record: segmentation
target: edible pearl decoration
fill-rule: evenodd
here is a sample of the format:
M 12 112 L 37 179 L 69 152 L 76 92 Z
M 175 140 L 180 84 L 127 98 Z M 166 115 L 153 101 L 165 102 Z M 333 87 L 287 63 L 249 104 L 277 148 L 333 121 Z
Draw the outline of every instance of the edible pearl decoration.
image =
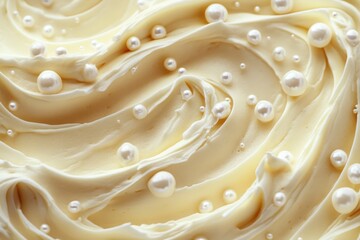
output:
M 332 165 L 336 168 L 343 168 L 345 165 L 347 161 L 347 155 L 343 150 L 339 149 L 333 151 L 330 156 L 330 160 Z
M 282 14 L 287 13 L 291 11 L 293 7 L 293 0 L 271 0 L 271 6 L 273 11 L 278 14 Z
M 128 164 L 134 163 L 138 161 L 139 159 L 139 155 L 138 148 L 132 144 L 127 142 L 126 142 L 122 144 L 117 151 L 117 155 L 122 162 L 123 163 L 127 165 Z
M 226 21 L 228 16 L 228 12 L 226 8 L 223 5 L 215 3 L 216 4 L 213 4 L 209 5 L 205 11 L 205 17 L 208 23 L 210 23 L 222 21 Z
M 31 55 L 34 56 L 43 55 L 45 51 L 45 45 L 41 42 L 36 42 L 34 43 L 33 43 L 30 49 Z
M 258 102 L 255 107 L 254 110 L 255 115 L 259 121 L 264 122 L 269 122 L 273 120 L 275 115 L 274 112 L 272 103 L 269 102 L 265 100 L 262 100 Z
M 81 205 L 79 201 L 75 200 L 73 201 L 71 201 L 68 205 L 68 211 L 72 213 L 78 213 L 80 210 L 80 205 Z
M 200 112 L 205 112 L 205 107 L 204 106 L 200 106 L 199 109 Z
M 8 106 L 11 111 L 16 111 L 18 107 L 16 102 L 12 101 L 11 100 Z
M 308 32 L 308 40 L 310 45 L 314 47 L 321 48 L 325 47 L 326 46 L 330 43 L 332 36 L 332 32 L 329 26 L 323 23 L 314 23 L 310 28 Z
M 201 202 L 199 206 L 199 212 L 202 213 L 208 213 L 212 211 L 213 210 L 213 206 L 212 202 L 208 200 L 205 200 Z
M 360 184 L 360 164 L 358 163 L 353 163 L 348 169 L 347 174 L 349 181 L 353 184 Z
M 300 61 L 300 56 L 298 55 L 293 55 L 293 59 L 292 57 L 294 63 L 299 63 Z
M 247 101 L 246 101 L 249 106 L 253 106 L 256 105 L 257 101 L 258 101 L 256 96 L 254 95 L 250 95 L 247 97 Z
M 176 181 L 173 175 L 170 173 L 166 171 L 161 171 L 152 176 L 152 177 L 148 182 L 147 186 L 151 193 L 156 197 L 162 198 L 166 198 L 172 196 L 175 191 L 176 187 Z
M 6 132 L 9 137 L 13 137 L 15 134 L 15 133 L 12 129 L 8 129 Z
M 43 28 L 43 29 L 42 33 L 44 37 L 48 38 L 52 38 L 54 36 L 55 32 L 55 31 L 52 25 L 45 25 Z
M 140 104 L 138 104 L 133 107 L 133 114 L 135 118 L 141 120 L 139 119 L 143 119 L 148 115 L 148 111 L 147 109 L 144 105 Z
M 95 82 L 97 79 L 98 74 L 98 70 L 96 66 L 97 65 L 91 64 L 85 64 L 83 71 L 83 81 L 88 82 Z
M 164 61 L 164 66 L 167 70 L 172 71 L 173 71 L 177 69 L 177 63 L 175 59 L 173 58 L 166 58 Z
M 341 214 L 346 214 L 350 213 L 355 209 L 358 204 L 359 200 L 356 192 L 351 188 L 347 187 L 342 187 L 344 188 L 340 188 L 335 191 L 334 192 L 332 196 L 332 203 L 335 210 Z
M 25 15 L 22 21 L 24 27 L 29 28 L 33 27 L 35 23 L 35 22 L 32 16 L 27 15 L 26 17 Z
M 261 42 L 262 38 L 262 36 L 260 32 L 261 31 L 259 31 L 255 29 L 251 30 L 250 30 L 247 35 L 247 39 L 250 44 L 257 45 Z
M 221 76 L 221 83 L 225 85 L 228 85 L 232 83 L 232 78 L 233 80 L 232 74 L 229 72 L 223 72 Z
M 141 46 L 141 42 L 139 38 L 134 36 L 132 37 L 131 37 L 127 40 L 126 44 L 127 48 L 131 51 L 134 51 L 140 48 Z
M 56 55 L 58 56 L 62 56 L 67 54 L 67 49 L 63 47 L 60 47 L 56 48 Z
M 217 118 L 222 119 L 227 118 L 231 111 L 231 107 L 229 102 L 227 101 L 222 101 L 217 103 L 216 103 L 212 110 L 212 114 Z
M 192 96 L 192 92 L 191 91 L 187 89 L 188 90 L 184 90 L 182 93 L 182 99 L 186 101 L 188 101 Z
M 306 83 L 305 76 L 300 72 L 293 70 L 292 70 L 288 72 L 282 77 L 281 82 L 280 81 L 283 90 L 287 95 L 295 97 L 298 96 L 303 95 L 306 90 L 307 85 Z
M 266 234 L 266 239 L 268 240 L 272 240 L 273 238 L 273 234 L 269 233 Z
M 157 25 L 152 28 L 151 35 L 152 39 L 156 40 L 157 39 L 161 39 L 165 37 L 166 37 L 167 32 L 164 26 L 158 25 Z
M 352 46 L 356 46 L 359 42 L 360 38 L 359 40 L 359 35 L 358 31 L 354 30 L 355 29 L 351 29 L 346 32 L 346 39 Z
M 179 68 L 178 73 L 181 75 L 185 73 L 186 73 L 186 69 L 182 67 L 183 68 Z
M 273 54 L 272 55 L 274 60 L 280 62 L 284 61 L 286 56 L 286 50 L 282 47 L 277 47 L 273 50 Z
M 243 70 L 246 68 L 246 64 L 245 63 L 241 63 L 240 65 L 240 69 Z
M 50 228 L 49 225 L 45 224 L 43 224 L 40 226 L 40 230 L 45 233 L 49 233 L 50 232 Z
M 224 201 L 229 204 L 230 203 L 234 202 L 235 200 L 236 202 L 237 196 L 237 195 L 235 191 L 231 189 L 227 189 L 229 190 L 224 191 L 223 196 Z
M 274 195 L 273 200 L 273 202 L 275 206 L 280 207 L 281 207 L 285 204 L 287 199 L 286 195 L 282 192 L 278 192 Z
M 52 94 L 60 92 L 62 88 L 62 80 L 60 76 L 55 72 L 50 70 L 46 70 L 46 71 L 41 72 L 37 79 L 37 83 L 38 89 L 41 93 L 48 94 Z

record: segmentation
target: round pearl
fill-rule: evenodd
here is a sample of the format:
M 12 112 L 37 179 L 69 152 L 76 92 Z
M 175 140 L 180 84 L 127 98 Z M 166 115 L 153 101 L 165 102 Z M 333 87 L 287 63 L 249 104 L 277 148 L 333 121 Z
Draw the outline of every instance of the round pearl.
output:
M 257 45 L 261 42 L 262 38 L 262 36 L 260 32 L 261 31 L 259 31 L 255 29 L 251 30 L 250 30 L 247 35 L 247 39 L 250 44 Z
M 241 63 L 240 65 L 240 69 L 243 70 L 246 68 L 246 64 L 245 63 Z
M 343 150 L 339 149 L 333 151 L 330 156 L 330 160 L 332 165 L 336 168 L 343 168 L 345 165 L 347 161 L 347 155 Z
M 188 101 L 192 96 L 192 92 L 191 91 L 187 89 L 188 90 L 184 90 L 182 93 L 182 99 L 186 101 Z
M 260 6 L 255 6 L 254 8 L 254 12 L 259 13 L 261 9 Z
M 354 30 L 355 29 L 351 29 L 346 32 L 346 39 L 352 46 L 356 46 L 359 42 L 360 38 L 359 40 L 359 35 L 358 31 Z
M 18 107 L 16 102 L 14 101 L 10 101 L 9 105 L 8 106 L 11 111 L 16 111 Z
M 53 2 L 53 0 L 42 0 L 42 4 L 47 7 L 51 6 Z
M 181 75 L 185 73 L 186 73 L 186 69 L 182 67 L 183 68 L 179 68 L 178 73 Z
M 268 240 L 272 240 L 273 238 L 273 234 L 269 233 L 266 234 L 266 239 Z
M 360 164 L 358 163 L 354 163 L 356 164 L 352 164 L 348 169 L 347 174 L 349 181 L 353 184 L 360 184 Z
M 240 3 L 239 1 L 235 1 L 234 4 L 235 7 L 238 8 L 239 8 L 241 4 Z
M 310 28 L 308 32 L 308 40 L 311 46 L 319 48 L 322 48 L 326 46 L 330 43 L 332 36 L 332 32 L 329 26 L 323 23 L 314 23 Z
M 81 206 L 80 202 L 75 200 L 76 201 L 71 201 L 68 205 L 68 211 L 72 213 L 78 213 L 80 210 L 80 204 Z
M 357 207 L 359 199 L 358 198 L 357 193 L 351 188 L 345 187 L 337 189 L 333 194 L 332 197 L 332 203 L 335 210 L 341 214 L 346 214 L 350 213 Z
M 205 112 L 205 107 L 204 106 L 200 106 L 199 108 L 200 112 Z
M 216 103 L 212 110 L 212 114 L 217 118 L 222 119 L 227 118 L 231 111 L 231 107 L 229 102 L 227 101 L 222 101 L 217 103 Z
M 151 35 L 152 39 L 161 39 L 165 37 L 166 37 L 167 32 L 164 26 L 158 25 L 157 25 L 153 27 L 151 31 Z
M 147 109 L 144 105 L 140 104 L 138 104 L 133 107 L 133 114 L 135 118 L 141 120 L 139 119 L 143 119 L 148 115 L 148 111 Z
M 293 0 L 271 0 L 271 5 L 272 9 L 275 13 L 282 14 L 287 13 L 291 11 L 293 7 Z
M 273 200 L 273 202 L 275 206 L 280 207 L 281 207 L 285 204 L 287 199 L 285 194 L 282 192 L 278 192 L 274 195 Z
M 293 55 L 293 62 L 298 63 L 300 62 L 300 56 L 298 55 Z
M 264 122 L 269 122 L 273 120 L 275 115 L 274 113 L 273 106 L 270 102 L 263 100 L 262 100 L 258 102 L 255 107 L 254 110 L 255 115 L 259 121 Z
M 60 76 L 55 72 L 50 70 L 46 70 L 46 71 L 41 72 L 37 79 L 37 83 L 38 89 L 41 93 L 48 94 L 52 94 L 60 92 L 62 88 L 62 80 Z
M 223 198 L 226 203 L 228 203 L 228 204 L 233 202 L 236 201 L 237 197 L 237 195 L 235 191 L 231 189 L 226 190 L 223 194 Z
M 122 163 L 127 164 L 134 163 L 138 161 L 139 159 L 139 153 L 137 147 L 130 143 L 126 142 L 119 147 L 117 151 L 117 155 L 122 162 Z
M 286 50 L 282 47 L 276 47 L 273 51 L 273 52 L 272 56 L 275 61 L 281 62 L 285 60 L 286 54 Z
M 172 71 L 173 71 L 177 69 L 177 63 L 175 59 L 173 58 L 166 58 L 164 61 L 164 66 L 167 70 Z
M 254 95 L 249 95 L 247 98 L 247 99 L 246 103 L 250 106 L 252 106 L 256 105 L 257 101 L 258 101 L 256 96 Z
M 141 47 L 141 43 L 139 38 L 134 36 L 132 37 L 131 37 L 127 40 L 126 45 L 127 47 L 130 51 L 134 51 L 140 48 Z
M 307 85 L 306 83 L 305 76 L 300 72 L 293 70 L 291 70 L 285 74 L 282 78 L 280 82 L 283 90 L 287 95 L 295 97 L 298 96 L 303 95 L 306 90 Z
M 281 159 L 288 160 L 286 161 L 291 162 L 293 158 L 293 155 L 288 151 L 282 151 L 278 153 L 277 157 Z
M 156 197 L 162 198 L 166 198 L 172 196 L 175 191 L 176 187 L 176 181 L 173 175 L 170 173 L 166 171 L 161 171 L 152 176 L 151 178 L 148 182 L 147 186 L 151 193 Z
M 62 56 L 67 54 L 67 49 L 63 47 L 60 47 L 56 48 L 56 55 L 58 56 Z
M 223 72 L 221 76 L 221 83 L 225 85 L 228 85 L 232 83 L 232 78 L 233 80 L 232 74 L 229 72 Z
M 36 43 L 33 43 L 30 49 L 31 55 L 34 56 L 43 55 L 45 51 L 45 45 L 43 43 L 39 42 L 34 42 Z
M 53 37 L 55 33 L 54 29 L 52 25 L 45 25 L 43 28 L 43 29 L 42 33 L 44 37 L 48 38 L 52 38 Z
M 97 80 L 98 74 L 98 70 L 96 65 L 94 64 L 85 64 L 83 71 L 83 81 L 88 82 L 95 82 Z
M 6 132 L 9 137 L 13 137 L 15 134 L 15 133 L 12 129 L 8 129 Z
M 222 21 L 226 21 L 228 16 L 228 12 L 226 8 L 223 5 L 215 3 L 216 4 L 213 4 L 209 5 L 205 11 L 205 17 L 208 23 L 210 23 Z
M 205 200 L 201 202 L 199 206 L 199 212 L 202 213 L 208 213 L 212 211 L 213 209 L 213 205 L 211 201 Z
M 239 148 L 240 146 L 241 150 L 244 150 L 245 146 L 245 143 L 241 142 L 243 143 L 240 143 Z
M 25 15 L 22 22 L 24 27 L 29 28 L 33 27 L 35 23 L 35 22 L 32 16 L 27 15 L 26 17 Z
M 40 226 L 40 230 L 45 233 L 49 233 L 50 232 L 50 228 L 49 225 L 45 224 L 43 224 Z

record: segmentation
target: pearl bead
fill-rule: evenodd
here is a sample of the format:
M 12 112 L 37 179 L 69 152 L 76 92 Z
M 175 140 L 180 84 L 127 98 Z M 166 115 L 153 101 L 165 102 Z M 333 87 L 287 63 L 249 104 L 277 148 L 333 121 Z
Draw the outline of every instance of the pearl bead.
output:
M 287 13 L 291 11 L 293 7 L 293 0 L 271 0 L 271 5 L 272 9 L 275 13 L 282 14 Z
M 13 137 L 15 134 L 15 133 L 12 129 L 8 129 L 6 132 L 9 137 Z
M 264 122 L 269 122 L 273 120 L 274 118 L 274 113 L 273 106 L 270 102 L 263 100 L 262 100 L 258 102 L 255 107 L 254 110 L 255 115 L 259 121 Z
M 175 59 L 173 58 L 166 58 L 164 62 L 164 66 L 167 70 L 172 71 L 176 70 L 177 68 L 177 63 Z
M 293 155 L 288 151 L 282 151 L 280 152 L 279 152 L 277 156 L 278 156 L 278 158 L 286 160 L 289 162 L 291 162 L 293 158 Z
M 188 90 L 184 90 L 182 93 L 182 99 L 186 101 L 188 101 L 192 96 L 192 92 L 191 91 L 187 89 Z
M 152 28 L 151 35 L 152 39 L 161 39 L 165 37 L 166 37 L 167 32 L 164 26 L 158 25 L 157 25 Z
M 31 55 L 34 56 L 43 55 L 45 51 L 45 45 L 43 43 L 39 42 L 34 42 L 36 43 L 33 43 L 30 49 Z
M 360 38 L 359 40 L 359 35 L 358 31 L 354 30 L 355 29 L 351 29 L 346 32 L 346 39 L 352 46 L 356 46 L 359 42 Z
M 338 149 L 334 151 L 333 151 L 330 156 L 331 164 L 336 168 L 343 168 L 345 165 L 347 161 L 347 155 L 343 150 L 339 149 Z
M 123 163 L 127 165 L 128 164 L 134 163 L 138 161 L 139 159 L 139 153 L 137 147 L 130 143 L 126 142 L 119 147 L 117 151 L 117 155 L 122 162 Z
M 250 30 L 247 35 L 247 39 L 250 44 L 257 45 L 261 42 L 262 38 L 262 36 L 260 32 L 261 31 L 259 31 L 255 29 L 251 30 Z
M 98 70 L 96 65 L 94 64 L 85 64 L 83 71 L 83 81 L 88 82 L 95 82 L 97 80 L 98 74 Z
M 35 22 L 32 16 L 27 15 L 27 16 L 24 17 L 22 22 L 24 27 L 29 28 L 33 27 L 35 23 Z
M 293 70 L 291 70 L 285 74 L 282 78 L 280 82 L 283 90 L 287 95 L 295 97 L 298 96 L 302 95 L 306 91 L 307 85 L 305 78 L 305 76 L 300 72 Z
M 210 23 L 222 21 L 226 21 L 228 16 L 228 12 L 226 8 L 223 5 L 215 3 L 208 6 L 205 12 L 205 17 L 208 23 Z
M 266 239 L 268 240 L 272 240 L 273 238 L 273 234 L 269 233 L 266 234 Z
M 344 188 L 340 188 L 335 191 L 334 192 L 332 196 L 332 203 L 335 210 L 341 214 L 346 214 L 350 213 L 357 207 L 358 203 L 359 200 L 356 192 L 351 188 L 347 187 L 342 187 Z
M 68 205 L 68 211 L 72 213 L 78 213 L 80 210 L 80 204 L 81 206 L 80 202 L 75 200 L 76 201 L 71 201 Z
M 176 181 L 173 175 L 170 173 L 166 171 L 161 171 L 152 176 L 152 177 L 148 182 L 147 186 L 151 193 L 156 197 L 162 198 L 166 198 L 171 196 L 174 194 L 176 187 Z
M 14 101 L 10 101 L 9 105 L 8 106 L 11 111 L 16 111 L 18 107 L 16 102 Z
M 52 25 L 45 25 L 43 28 L 43 29 L 42 33 L 44 37 L 48 38 L 52 38 L 53 37 L 55 33 L 54 29 Z
M 278 192 L 274 195 L 273 200 L 273 202 L 275 206 L 280 207 L 281 207 L 285 204 L 287 199 L 286 195 L 282 192 Z
M 140 48 L 141 47 L 141 43 L 139 38 L 134 36 L 132 37 L 131 37 L 127 40 L 126 45 L 127 47 L 130 51 L 134 51 Z
M 55 72 L 50 70 L 46 70 L 46 71 L 41 72 L 37 79 L 37 83 L 38 89 L 41 93 L 48 94 L 52 94 L 60 92 L 62 88 L 62 80 L 60 76 Z
M 300 62 L 300 56 L 298 55 L 293 55 L 293 59 L 292 57 L 293 61 L 293 62 L 298 63 Z
M 185 73 L 186 73 L 186 69 L 184 68 L 179 68 L 178 73 L 181 75 Z
M 199 206 L 199 212 L 202 213 L 208 213 L 212 211 L 213 209 L 213 205 L 211 201 L 205 200 L 201 202 Z
M 56 55 L 58 56 L 62 56 L 67 54 L 67 49 L 63 47 L 60 47 L 56 48 Z
M 360 164 L 358 163 L 354 163 L 356 164 L 352 164 L 348 169 L 347 174 L 349 181 L 353 184 L 360 184 Z
M 45 233 L 49 233 L 50 232 L 50 228 L 49 225 L 45 224 L 43 224 L 40 226 L 40 230 Z
M 245 63 L 241 63 L 240 65 L 240 69 L 243 70 L 246 68 L 246 64 Z
M 133 114 L 135 118 L 141 120 L 139 119 L 143 119 L 148 115 L 148 111 L 147 109 L 144 105 L 140 104 L 138 104 L 133 107 Z
M 42 4 L 47 7 L 51 6 L 53 2 L 53 0 L 42 0 Z
M 199 108 L 200 112 L 204 112 L 205 111 L 205 107 L 204 106 L 200 106 Z
M 234 4 L 235 7 L 238 8 L 240 7 L 240 2 L 239 1 L 235 1 Z
M 242 142 L 242 144 L 241 142 L 239 146 L 241 150 L 244 150 L 245 146 L 245 143 Z
M 286 56 L 286 50 L 282 47 L 277 47 L 273 50 L 273 54 L 272 55 L 274 60 L 280 62 L 284 61 Z
M 332 36 L 332 32 L 329 26 L 323 23 L 315 23 L 315 24 L 311 26 L 308 32 L 308 40 L 310 45 L 314 47 L 321 48 L 325 47 L 326 46 L 330 43 Z
M 231 189 L 226 190 L 223 194 L 223 198 L 226 203 L 228 203 L 228 204 L 233 202 L 236 201 L 237 197 L 237 195 L 235 191 Z
M 259 13 L 261 9 L 260 6 L 255 6 L 254 8 L 254 12 Z
M 247 98 L 247 99 L 246 103 L 250 106 L 252 106 L 256 105 L 257 101 L 258 101 L 256 96 L 254 95 L 249 95 Z
M 225 85 L 228 85 L 232 83 L 232 78 L 233 80 L 232 74 L 229 72 L 223 72 L 221 76 L 221 83 Z
M 222 101 L 217 103 L 216 103 L 212 110 L 212 114 L 217 118 L 222 119 L 227 118 L 231 111 L 231 107 L 229 102 L 227 101 Z

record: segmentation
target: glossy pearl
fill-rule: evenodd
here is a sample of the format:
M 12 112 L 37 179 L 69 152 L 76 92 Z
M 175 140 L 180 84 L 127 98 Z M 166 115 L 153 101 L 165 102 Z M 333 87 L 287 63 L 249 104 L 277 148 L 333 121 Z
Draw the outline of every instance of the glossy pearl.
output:
M 255 6 L 254 8 L 254 12 L 259 13 L 261 10 L 260 6 Z
M 157 40 L 157 39 L 161 39 L 165 37 L 166 37 L 167 33 L 167 32 L 164 26 L 161 25 L 157 25 L 153 27 L 151 31 L 151 35 L 152 39 Z
M 262 122 L 269 122 L 273 120 L 275 115 L 274 113 L 273 106 L 270 102 L 264 100 L 260 100 L 256 105 L 254 109 L 254 112 L 257 119 Z
M 308 40 L 310 45 L 314 47 L 321 48 L 325 47 L 326 46 L 330 43 L 332 36 L 332 32 L 329 26 L 323 23 L 315 23 L 315 24 L 311 26 L 308 32 Z
M 67 54 L 67 49 L 63 47 L 60 47 L 56 48 L 56 55 L 58 56 L 62 56 Z
M 80 210 L 81 205 L 80 202 L 75 200 L 76 201 L 71 201 L 68 205 L 68 211 L 72 213 L 78 213 Z
M 182 99 L 186 101 L 188 101 L 192 96 L 192 92 L 191 91 L 187 89 L 188 90 L 184 90 L 182 93 Z
M 11 111 L 16 111 L 18 108 L 18 106 L 16 102 L 14 101 L 10 101 L 9 105 L 8 106 Z
M 33 27 L 35 24 L 35 22 L 32 16 L 27 15 L 27 16 L 24 17 L 22 22 L 24 27 L 29 28 Z
M 213 211 L 213 205 L 211 201 L 205 200 L 201 202 L 199 206 L 199 212 L 202 213 L 208 213 L 212 211 Z
M 283 207 L 281 206 L 285 205 L 287 199 L 286 195 L 282 192 L 278 192 L 274 195 L 273 200 L 274 205 L 278 207 Z
M 258 100 L 256 96 L 254 95 L 249 95 L 247 98 L 247 99 L 246 103 L 250 106 L 252 106 L 256 105 L 256 104 Z
M 88 82 L 95 82 L 97 80 L 98 74 L 98 70 L 96 65 L 94 64 L 85 64 L 83 71 L 83 81 Z
M 126 44 L 127 48 L 131 51 L 134 51 L 140 48 L 141 46 L 141 42 L 139 38 L 134 36 L 132 37 L 131 37 L 127 40 Z
M 217 118 L 222 119 L 227 118 L 231 111 L 231 107 L 229 102 L 227 101 L 222 101 L 217 103 L 216 103 L 212 110 L 212 114 Z
M 282 151 L 278 153 L 277 157 L 281 159 L 288 160 L 286 161 L 291 162 L 293 158 L 293 155 L 288 151 Z
M 235 191 L 231 189 L 226 190 L 223 194 L 223 198 L 224 200 L 227 204 L 232 203 L 235 201 L 236 201 L 237 197 L 237 195 Z
M 243 70 L 246 68 L 246 64 L 245 63 L 241 63 L 240 65 L 240 69 Z
M 261 31 L 259 31 L 255 29 L 251 30 L 250 30 L 247 35 L 247 41 L 251 44 L 256 45 L 260 44 L 261 40 L 262 40 L 262 36 L 260 32 Z
M 179 68 L 178 73 L 181 75 L 185 73 L 186 73 L 186 69 L 184 68 Z
M 292 57 L 293 61 L 293 62 L 298 63 L 300 62 L 300 56 L 298 55 L 293 55 L 293 59 Z
M 221 79 L 221 83 L 225 85 L 228 85 L 232 83 L 233 77 L 231 73 L 229 72 L 223 72 L 220 79 Z
M 291 70 L 285 74 L 282 78 L 280 82 L 283 90 L 287 95 L 295 97 L 298 96 L 302 95 L 306 91 L 307 85 L 305 78 L 305 76 L 300 72 L 293 70 Z
M 226 8 L 223 5 L 215 3 L 216 4 L 213 4 L 209 5 L 205 11 L 205 17 L 208 23 L 210 23 L 222 21 L 226 21 L 228 16 L 228 12 Z
M 170 173 L 166 171 L 161 171 L 152 176 L 152 177 L 148 182 L 147 186 L 151 193 L 156 197 L 162 198 L 166 198 L 171 196 L 174 194 L 176 187 L 176 181 L 173 175 Z
M 40 226 L 40 230 L 45 233 L 49 233 L 50 232 L 50 228 L 49 225 L 45 224 L 43 224 Z
M 266 234 L 266 239 L 268 240 L 272 240 L 273 238 L 273 234 L 269 233 Z
M 275 61 L 281 62 L 285 60 L 286 54 L 286 50 L 282 47 L 276 47 L 273 51 L 273 52 L 272 56 Z
M 350 213 L 357 207 L 359 200 L 359 199 L 356 192 L 351 188 L 347 187 L 342 187 L 344 188 L 340 188 L 335 191 L 334 192 L 332 196 L 332 203 L 335 210 L 341 214 L 346 214 Z
M 164 67 L 169 71 L 173 71 L 177 69 L 177 63 L 175 59 L 173 58 L 166 58 L 164 61 Z
M 343 168 L 345 165 L 347 161 L 347 153 L 340 149 L 336 149 L 338 150 L 333 151 L 330 156 L 330 160 L 332 165 L 336 168 Z
M 293 7 L 293 0 L 271 0 L 271 6 L 273 11 L 278 14 L 282 14 L 287 13 L 291 11 Z
M 45 51 L 45 45 L 41 42 L 36 42 L 34 43 L 33 43 L 30 49 L 31 55 L 34 56 L 43 55 Z
M 354 30 L 355 29 L 351 29 L 346 32 L 346 40 L 353 46 L 355 46 L 360 42 L 359 35 L 358 31 Z
M 349 181 L 353 184 L 360 184 L 360 164 L 358 163 L 353 163 L 348 169 L 347 174 Z
M 6 133 L 9 137 L 13 137 L 15 134 L 15 133 L 12 129 L 8 129 L 6 132 Z
M 43 28 L 43 29 L 42 33 L 44 37 L 48 38 L 52 38 L 55 34 L 55 31 L 52 25 L 45 25 Z
M 140 104 L 138 104 L 133 107 L 133 114 L 135 118 L 141 120 L 139 119 L 143 119 L 148 115 L 148 111 L 147 109 L 144 105 Z
M 127 142 L 125 142 L 119 147 L 117 151 L 117 155 L 122 162 L 123 163 L 127 165 L 128 164 L 134 163 L 138 161 L 139 159 L 139 155 L 138 148 L 132 144 Z
M 55 72 L 50 70 L 46 70 L 46 71 L 41 72 L 37 79 L 37 83 L 38 89 L 41 93 L 48 94 L 52 94 L 60 92 L 62 89 L 62 80 L 60 76 Z

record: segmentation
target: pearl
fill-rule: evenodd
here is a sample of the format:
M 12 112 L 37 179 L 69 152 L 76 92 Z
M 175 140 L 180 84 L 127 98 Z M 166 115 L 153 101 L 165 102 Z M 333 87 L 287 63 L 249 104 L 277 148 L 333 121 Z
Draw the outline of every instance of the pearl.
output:
M 257 101 L 258 101 L 256 96 L 254 95 L 249 95 L 247 98 L 247 99 L 246 103 L 250 106 L 252 106 L 256 105 Z
M 271 6 L 273 11 L 278 14 L 282 14 L 287 13 L 291 11 L 293 7 L 293 0 L 271 0 Z
M 235 0 L 234 5 L 237 9 L 238 8 L 240 7 L 240 2 L 236 1 Z
M 34 56 L 43 55 L 45 51 L 45 45 L 41 42 L 36 42 L 34 43 L 33 43 L 30 49 L 31 55 Z
M 241 149 L 242 150 L 244 150 L 245 146 L 245 143 L 241 142 L 239 146 Z
M 357 207 L 359 200 L 356 192 L 351 188 L 347 187 L 342 187 L 344 188 L 340 188 L 335 191 L 334 192 L 332 196 L 332 203 L 335 210 L 341 214 L 346 214 L 350 213 Z
M 269 122 L 273 120 L 274 118 L 274 113 L 273 106 L 270 102 L 263 100 L 262 100 L 258 102 L 255 107 L 254 110 L 255 115 L 259 121 L 264 122 Z
M 223 198 L 226 203 L 228 203 L 228 204 L 233 202 L 236 201 L 237 197 L 237 195 L 235 191 L 231 189 L 226 190 L 223 194 Z
M 137 3 L 140 10 L 143 10 L 149 7 L 150 3 L 149 4 L 149 0 L 138 0 Z
M 59 56 L 66 55 L 67 53 L 67 49 L 63 47 L 60 47 L 56 48 L 56 55 Z
M 240 65 L 240 69 L 243 70 L 246 68 L 246 64 L 245 63 L 241 63 Z
M 298 63 L 300 62 L 300 56 L 298 55 L 293 55 L 293 62 Z
M 346 32 L 346 39 L 352 46 L 356 46 L 359 42 L 360 41 L 359 36 L 359 35 L 358 31 L 354 30 L 355 29 L 351 29 Z
M 80 210 L 80 205 L 81 205 L 79 201 L 75 200 L 76 201 L 71 201 L 68 205 L 68 211 L 72 213 L 78 213 Z
M 222 119 L 227 118 L 231 111 L 231 107 L 229 102 L 227 101 L 222 101 L 217 103 L 216 103 L 212 110 L 212 114 L 217 118 Z
M 273 202 L 275 206 L 280 207 L 281 207 L 285 204 L 287 199 L 285 194 L 282 192 L 278 192 L 274 195 L 273 200 Z
M 233 76 L 232 75 L 230 72 L 223 72 L 221 76 L 221 83 L 225 85 L 228 85 L 232 83 Z
M 132 144 L 127 142 L 125 142 L 119 147 L 117 151 L 117 155 L 121 161 L 123 163 L 127 165 L 128 164 L 134 163 L 138 161 L 139 159 L 139 155 L 138 148 Z
M 298 96 L 302 95 L 306 91 L 307 85 L 304 74 L 300 72 L 293 70 L 291 70 L 285 74 L 282 78 L 280 82 L 283 90 L 287 95 L 295 97 Z
M 356 164 L 352 164 L 348 169 L 347 174 L 349 181 L 353 184 L 360 184 L 360 164 L 358 163 L 354 163 Z
M 204 106 L 200 106 L 199 108 L 200 112 L 205 112 L 205 107 Z
M 42 4 L 47 7 L 51 6 L 53 2 L 53 0 L 42 0 Z
M 88 82 L 95 82 L 97 80 L 98 74 L 98 70 L 96 65 L 94 64 L 85 64 L 83 71 L 83 81 Z
M 192 92 L 191 91 L 187 89 L 188 90 L 184 90 L 182 93 L 182 99 L 186 101 L 188 101 L 192 96 Z
M 254 12 L 259 13 L 261 9 L 259 6 L 255 6 L 254 8 Z
M 9 105 L 8 106 L 11 111 L 16 111 L 18 107 L 16 102 L 14 101 L 10 101 Z
M 131 37 L 127 40 L 126 45 L 127 47 L 130 51 L 134 51 L 140 48 L 141 47 L 141 43 L 139 38 L 134 36 L 132 37 Z
M 286 50 L 282 47 L 276 47 L 273 51 L 273 52 L 272 56 L 275 61 L 281 62 L 285 60 L 286 54 Z
M 288 161 L 289 162 L 291 162 L 293 158 L 293 155 L 288 151 L 282 151 L 278 153 L 277 157 Z
M 32 16 L 27 15 L 26 17 L 25 15 L 22 22 L 24 27 L 29 28 L 33 27 L 35 23 L 35 22 Z
M 173 58 L 166 58 L 164 62 L 164 66 L 167 70 L 172 71 L 176 70 L 177 66 L 177 63 L 175 59 Z
M 55 33 L 54 29 L 52 25 L 45 25 L 43 28 L 43 29 L 42 33 L 44 37 L 48 38 L 52 38 L 53 37 Z
M 46 70 L 46 71 L 41 72 L 37 79 L 37 83 L 38 89 L 41 93 L 48 94 L 52 94 L 60 92 L 62 88 L 62 80 L 60 76 L 55 72 L 50 70 Z
M 226 21 L 228 16 L 228 12 L 226 8 L 223 5 L 215 3 L 216 4 L 213 4 L 209 5 L 205 11 L 205 17 L 208 23 L 210 23 L 222 21 Z
M 268 240 L 272 240 L 273 238 L 273 234 L 269 233 L 266 234 L 266 239 Z
M 199 206 L 199 212 L 202 213 L 208 213 L 212 211 L 213 209 L 213 205 L 211 201 L 205 200 L 201 202 Z
M 15 70 L 11 70 L 10 73 L 13 75 L 15 75 Z
M 151 178 L 148 182 L 147 186 L 151 193 L 156 197 L 162 198 L 166 198 L 171 196 L 174 194 L 176 187 L 176 181 L 173 175 L 170 173 L 166 171 L 160 171 L 151 177 Z
M 12 129 L 8 129 L 6 132 L 9 137 L 13 137 L 15 134 L 15 133 Z
M 135 118 L 141 120 L 139 119 L 143 119 L 148 115 L 148 111 L 147 109 L 144 105 L 140 104 L 138 104 L 133 107 L 133 114 Z
M 45 224 L 43 224 L 40 226 L 40 230 L 45 233 L 49 233 L 50 232 L 50 228 L 49 225 Z
M 333 151 L 330 156 L 331 164 L 336 168 L 343 168 L 345 165 L 347 161 L 347 155 L 343 150 L 339 149 L 338 149 L 334 151 Z
M 250 30 L 247 35 L 247 39 L 250 44 L 257 45 L 261 42 L 262 38 L 262 36 L 260 32 L 261 31 L 259 31 L 255 29 L 251 30 Z
M 161 39 L 165 37 L 166 37 L 167 33 L 167 32 L 164 26 L 161 25 L 157 25 L 153 27 L 151 31 L 151 35 L 152 39 Z
M 332 32 L 329 26 L 323 23 L 316 23 L 312 25 L 308 31 L 308 40 L 310 45 L 314 47 L 321 48 L 325 47 L 326 46 L 330 43 L 332 36 Z
M 184 68 L 179 68 L 178 73 L 181 75 L 185 73 L 186 73 L 186 69 Z

